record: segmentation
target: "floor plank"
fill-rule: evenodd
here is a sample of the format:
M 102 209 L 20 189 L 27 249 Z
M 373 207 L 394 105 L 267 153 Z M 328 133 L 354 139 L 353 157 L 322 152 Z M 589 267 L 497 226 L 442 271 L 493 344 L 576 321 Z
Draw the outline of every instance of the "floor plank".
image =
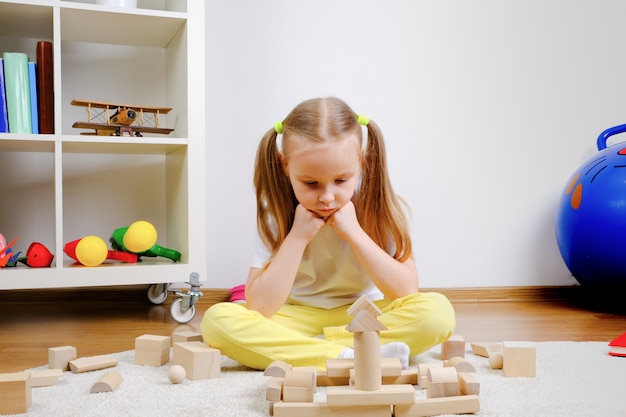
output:
M 172 296 L 162 305 L 152 305 L 146 298 L 146 286 L 51 290 L 0 291 L 0 372 L 14 372 L 46 364 L 48 348 L 67 345 L 76 347 L 80 357 L 112 353 L 133 349 L 135 337 L 145 334 L 169 335 L 176 330 L 198 331 L 203 313 L 212 303 L 223 300 L 227 292 L 207 293 L 198 303 L 196 316 L 190 323 L 182 325 L 171 320 L 169 309 Z M 463 296 L 451 291 L 447 294 L 452 301 L 457 314 L 457 333 L 469 341 L 492 341 L 515 340 L 544 341 L 568 340 L 575 341 L 608 341 L 626 330 L 626 315 L 604 311 L 581 302 L 580 293 L 575 293 L 569 298 L 562 295 L 543 298 L 536 296 L 511 297 L 512 302 L 494 293 L 485 297 L 463 291 Z

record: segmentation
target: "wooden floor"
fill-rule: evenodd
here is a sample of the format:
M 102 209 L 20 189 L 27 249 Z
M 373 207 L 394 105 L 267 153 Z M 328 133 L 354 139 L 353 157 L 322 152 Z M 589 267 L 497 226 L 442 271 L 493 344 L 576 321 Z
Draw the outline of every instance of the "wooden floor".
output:
M 228 291 L 207 291 L 197 305 L 198 313 L 189 324 L 179 325 L 170 318 L 169 309 L 172 296 L 162 305 L 153 305 L 147 300 L 145 287 L 12 291 L 0 291 L 0 373 L 18 371 L 48 363 L 48 347 L 75 346 L 80 357 L 118 352 L 134 348 L 134 338 L 144 334 L 170 335 L 175 330 L 198 330 L 203 313 L 212 303 L 226 299 Z M 513 340 L 546 341 L 568 340 L 573 341 L 608 341 L 626 330 L 626 313 L 617 309 L 607 311 L 587 302 L 584 293 L 580 289 L 564 291 L 563 290 L 531 289 L 524 290 L 515 289 L 492 291 L 484 290 L 441 290 L 452 300 L 457 316 L 457 333 L 469 341 L 494 341 Z

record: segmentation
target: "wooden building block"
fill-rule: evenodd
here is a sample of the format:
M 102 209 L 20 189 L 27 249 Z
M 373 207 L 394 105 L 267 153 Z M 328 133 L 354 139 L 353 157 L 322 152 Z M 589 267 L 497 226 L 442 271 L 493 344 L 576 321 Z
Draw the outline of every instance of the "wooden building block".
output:
M 173 365 L 182 365 L 185 369 L 187 378 L 191 380 L 218 378 L 221 374 L 221 354 L 219 350 L 211 347 L 202 342 L 195 341 L 193 342 L 178 342 L 174 344 L 173 353 Z
M 486 348 L 489 360 L 489 364 L 492 369 L 503 369 L 503 343 L 495 343 L 493 344 L 487 344 Z
M 122 377 L 120 373 L 116 371 L 107 371 L 91 388 L 90 393 L 94 393 L 111 392 L 119 386 L 122 381 Z
M 488 358 L 490 358 L 488 360 L 489 364 L 492 369 L 502 369 L 503 367 L 503 353 L 501 352 L 492 352 Z
M 291 370 L 291 365 L 283 361 L 278 360 L 271 363 L 265 370 L 263 376 L 275 376 L 284 378 L 287 371 Z
M 312 371 L 292 371 L 294 370 L 286 372 L 284 380 L 284 386 L 298 387 L 309 388 L 316 388 L 316 373 Z
M 284 380 L 282 401 L 287 402 L 312 402 L 316 388 L 316 372 L 313 370 L 309 370 L 295 371 L 294 370 L 286 372 Z
M 380 334 L 376 331 L 366 331 L 364 332 L 354 333 L 354 358 L 355 386 L 358 390 L 373 391 L 379 390 L 382 385 L 382 377 L 380 353 Z
M 466 395 L 464 396 L 435 398 L 427 399 L 417 399 L 413 405 L 396 405 L 394 408 L 394 417 L 421 417 L 434 416 L 448 414 L 468 414 L 480 412 L 480 406 L 479 397 L 475 395 Z
M 363 295 L 352 304 L 347 310 L 347 315 L 354 317 L 360 311 L 365 310 L 371 312 L 375 316 L 379 316 L 382 314 L 380 310 L 377 305 L 373 302 L 365 295 Z
M 361 406 L 384 405 L 407 404 L 413 404 L 415 400 L 415 390 L 412 385 L 407 384 L 403 385 L 382 385 L 380 389 L 375 391 L 368 391 L 360 390 L 352 386 L 330 386 L 326 388 L 327 392 L 327 404 L 332 407 L 341 406 Z
M 355 333 L 359 332 L 378 331 L 388 330 L 376 317 L 373 313 L 367 310 L 360 310 L 356 315 L 352 321 L 345 327 L 347 331 Z
M 453 367 L 443 367 L 439 368 L 435 367 L 430 367 L 427 372 L 429 386 L 427 393 L 427 398 L 435 398 L 452 396 L 456 396 L 460 395 L 460 388 L 457 370 Z
M 340 377 L 345 378 L 349 378 L 350 374 L 350 370 L 354 368 L 354 359 L 341 359 L 337 358 L 335 359 L 326 359 L 326 370 L 327 376 L 333 378 Z
M 27 413 L 32 404 L 31 387 L 31 374 L 27 371 L 14 373 L 6 373 L 0 374 L 0 414 L 18 414 Z
M 399 358 L 390 358 L 380 357 L 381 367 L 381 375 L 384 377 L 395 376 L 401 376 L 403 371 L 401 362 Z
M 464 358 L 460 357 L 454 357 L 445 361 L 444 362 L 444 367 L 452 367 L 456 368 L 457 372 L 476 372 L 475 366 Z
M 428 382 L 427 373 L 429 368 L 434 367 L 443 367 L 443 362 L 439 362 L 435 363 L 418 363 L 418 384 L 421 388 L 428 389 Z
M 48 365 L 49 369 L 60 369 L 63 371 L 70 371 L 69 362 L 77 358 L 77 351 L 75 347 L 71 346 L 62 346 L 58 347 L 48 348 Z
M 179 331 L 173 333 L 171 339 L 172 343 L 198 341 L 202 342 L 204 341 L 201 333 L 190 331 Z
M 35 387 L 50 386 L 56 383 L 63 373 L 61 369 L 47 369 L 42 370 L 31 370 L 31 387 Z
M 171 339 L 169 336 L 151 335 L 146 334 L 138 337 L 135 340 L 135 350 L 134 363 L 137 365 L 160 366 L 167 364 L 170 360 L 170 351 Z
M 480 384 L 474 377 L 473 373 L 458 372 L 459 383 L 460 393 L 462 395 L 479 395 L 480 389 Z
M 266 400 L 274 402 L 281 401 L 282 399 L 282 393 L 284 382 L 284 378 L 278 377 L 271 377 L 268 383 L 266 393 Z
M 316 382 L 317 386 L 334 386 L 349 385 L 349 377 L 329 377 L 326 371 L 317 371 Z
M 462 336 L 452 335 L 449 339 L 441 344 L 441 359 L 446 360 L 455 357 L 465 357 L 465 347 L 466 341 Z
M 270 401 L 269 403 L 268 412 L 270 416 L 274 416 L 274 410 L 275 404 L 279 403 L 280 402 L 276 402 Z
M 383 385 L 405 384 L 418 385 L 418 372 L 417 368 L 409 368 L 411 369 L 402 370 L 400 375 L 396 376 L 387 376 L 383 375 L 382 380 Z
M 361 417 L 391 417 L 392 413 L 392 407 L 388 405 L 372 406 L 336 407 L 330 406 L 326 403 L 299 403 L 294 402 L 290 403 L 273 403 L 273 417 L 280 417 L 352 417 L 356 416 Z
M 315 389 L 295 386 L 291 386 L 283 385 L 283 393 L 282 400 L 284 403 L 299 402 L 313 402 L 314 397 Z
M 502 344 L 498 343 L 476 342 L 470 344 L 471 347 L 474 354 L 480 356 L 488 358 L 490 354 L 490 351 L 502 351 Z
M 503 363 L 504 375 L 508 377 L 536 377 L 536 354 L 535 347 L 526 342 L 503 342 Z
M 90 357 L 80 358 L 70 361 L 70 368 L 73 373 L 79 373 L 102 369 L 115 366 L 118 364 L 118 360 L 111 355 L 100 355 Z

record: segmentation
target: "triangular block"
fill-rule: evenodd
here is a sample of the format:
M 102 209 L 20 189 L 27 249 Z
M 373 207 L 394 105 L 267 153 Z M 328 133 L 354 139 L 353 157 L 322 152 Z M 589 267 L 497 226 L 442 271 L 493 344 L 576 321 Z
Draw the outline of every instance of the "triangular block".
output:
M 355 316 L 360 311 L 365 309 L 371 312 L 375 316 L 379 316 L 382 314 L 379 308 L 365 295 L 363 295 L 348 308 L 347 314 L 351 316 Z
M 373 313 L 368 310 L 360 310 L 352 320 L 345 329 L 351 332 L 362 332 L 377 331 L 388 330 L 376 317 Z

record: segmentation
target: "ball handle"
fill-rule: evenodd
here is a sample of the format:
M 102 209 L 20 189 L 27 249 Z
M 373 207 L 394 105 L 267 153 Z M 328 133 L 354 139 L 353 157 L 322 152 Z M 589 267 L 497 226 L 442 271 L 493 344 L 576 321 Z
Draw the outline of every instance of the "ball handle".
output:
M 626 124 L 622 124 L 617 126 L 611 127 L 603 131 L 599 136 L 597 140 L 597 146 L 599 151 L 608 147 L 606 143 L 609 138 L 614 135 L 621 133 L 626 132 Z

